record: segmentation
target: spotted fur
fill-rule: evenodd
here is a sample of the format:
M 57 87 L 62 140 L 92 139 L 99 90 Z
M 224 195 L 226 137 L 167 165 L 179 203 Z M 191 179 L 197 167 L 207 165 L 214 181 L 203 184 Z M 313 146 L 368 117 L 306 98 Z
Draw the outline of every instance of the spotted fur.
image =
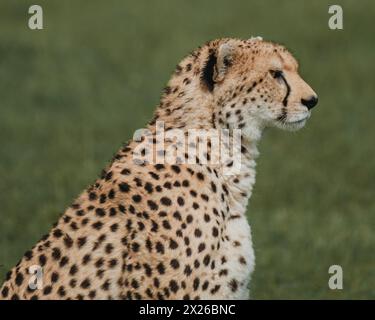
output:
M 271 125 L 288 129 L 297 129 L 303 126 L 311 111 L 301 101 L 311 100 L 316 94 L 298 75 L 298 64 L 289 52 L 282 46 L 256 38 L 247 40 L 221 39 L 209 42 L 186 57 L 177 67 L 163 94 L 152 121 L 148 124 L 151 134 L 147 139 L 156 147 L 160 144 L 154 126 L 157 121 L 164 121 L 166 131 L 179 128 L 183 130 L 223 128 L 242 130 L 242 165 L 239 173 L 227 176 L 222 173 L 223 166 L 234 165 L 229 163 L 213 166 L 201 163 L 154 164 L 134 161 L 133 154 L 140 142 L 131 141 L 119 150 L 111 163 L 96 182 L 84 191 L 65 212 L 47 235 L 31 248 L 8 274 L 0 292 L 1 299 L 232 299 L 247 298 L 250 275 L 255 267 L 250 228 L 245 213 L 255 180 L 255 160 L 258 155 L 257 144 L 264 128 Z M 30 278 L 29 269 L 33 264 L 43 267 L 43 288 L 32 290 L 29 285 Z

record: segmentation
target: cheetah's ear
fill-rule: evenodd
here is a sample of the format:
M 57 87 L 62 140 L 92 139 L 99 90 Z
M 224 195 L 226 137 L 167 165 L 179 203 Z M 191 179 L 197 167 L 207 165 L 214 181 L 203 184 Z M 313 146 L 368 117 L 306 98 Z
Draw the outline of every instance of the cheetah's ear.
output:
M 232 65 L 233 61 L 234 52 L 235 48 L 234 48 L 233 44 L 227 42 L 227 43 L 222 44 L 218 49 L 216 67 L 214 71 L 213 78 L 215 83 L 217 83 L 223 81 L 229 67 Z
M 223 43 L 225 44 L 221 44 L 217 50 L 210 49 L 208 58 L 202 71 L 201 78 L 202 81 L 209 91 L 213 91 L 215 83 L 223 81 L 228 68 L 232 64 L 233 58 L 234 48 L 232 44 L 228 43 Z

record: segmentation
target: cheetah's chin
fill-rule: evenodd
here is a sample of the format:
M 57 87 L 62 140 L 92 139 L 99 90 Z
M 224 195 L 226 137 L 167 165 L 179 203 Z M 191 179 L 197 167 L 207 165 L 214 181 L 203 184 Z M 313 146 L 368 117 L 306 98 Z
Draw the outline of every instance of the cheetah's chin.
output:
M 305 118 L 300 120 L 289 122 L 281 122 L 279 121 L 275 123 L 278 128 L 288 131 L 297 131 L 303 128 L 305 125 L 307 121 L 308 117 Z

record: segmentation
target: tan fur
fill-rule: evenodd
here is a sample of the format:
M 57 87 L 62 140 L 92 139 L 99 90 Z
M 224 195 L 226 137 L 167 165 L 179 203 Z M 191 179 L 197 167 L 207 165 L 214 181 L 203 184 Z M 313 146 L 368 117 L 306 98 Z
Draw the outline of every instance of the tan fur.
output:
M 299 129 L 311 113 L 300 102 L 316 94 L 299 76 L 297 62 L 284 47 L 257 39 L 242 40 L 232 39 L 219 39 L 208 43 L 195 51 L 179 64 L 167 87 L 148 127 L 151 131 L 150 142 L 156 146 L 160 143 L 155 140 L 155 121 L 164 121 L 166 131 L 179 128 L 185 131 L 194 128 L 204 129 L 225 128 L 243 130 L 241 172 L 230 176 L 223 176 L 221 167 L 208 164 L 191 164 L 161 165 L 134 163 L 132 153 L 140 144 L 134 141 L 120 149 L 100 179 L 80 195 L 73 205 L 69 207 L 47 236 L 37 243 L 8 274 L 0 293 L 3 299 L 228 299 L 247 298 L 250 274 L 254 267 L 254 257 L 249 226 L 245 215 L 247 203 L 255 180 L 255 159 L 258 155 L 257 145 L 264 127 L 271 125 L 289 129 Z M 29 289 L 29 268 L 33 265 L 43 266 L 43 289 Z M 217 57 L 213 73 L 214 86 L 212 91 L 201 78 L 210 53 Z M 285 83 L 271 75 L 274 70 L 281 70 L 291 89 L 286 106 L 282 103 L 286 93 Z

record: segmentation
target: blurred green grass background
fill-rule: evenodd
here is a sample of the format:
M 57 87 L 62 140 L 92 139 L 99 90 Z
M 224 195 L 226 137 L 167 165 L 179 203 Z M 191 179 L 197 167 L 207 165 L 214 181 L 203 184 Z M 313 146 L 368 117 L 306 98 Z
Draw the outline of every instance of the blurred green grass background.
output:
M 328 28 L 328 7 L 332 1 L 168 1 L 164 0 L 152 1 L 37 1 L 44 9 L 44 31 L 32 31 L 27 28 L 28 7 L 35 2 L 3 0 L 0 4 L 0 278 L 41 236 L 80 192 L 92 182 L 123 141 L 128 140 L 135 129 L 142 127 L 151 117 L 161 92 L 176 64 L 190 51 L 208 40 L 221 37 L 248 38 L 254 34 L 285 44 L 299 59 L 303 76 L 319 95 L 320 102 L 306 128 L 293 134 L 271 129 L 267 131 L 260 146 L 261 156 L 258 162 L 257 181 L 248 211 L 256 254 L 256 267 L 251 287 L 251 296 L 256 299 L 284 298 L 311 299 L 362 299 L 375 298 L 375 160 L 374 51 L 375 45 L 373 36 L 375 9 L 374 1 L 334 1 L 344 8 L 344 30 L 334 31 Z M 335 291 L 328 289 L 328 267 L 334 264 L 342 265 L 344 272 L 344 289 Z

